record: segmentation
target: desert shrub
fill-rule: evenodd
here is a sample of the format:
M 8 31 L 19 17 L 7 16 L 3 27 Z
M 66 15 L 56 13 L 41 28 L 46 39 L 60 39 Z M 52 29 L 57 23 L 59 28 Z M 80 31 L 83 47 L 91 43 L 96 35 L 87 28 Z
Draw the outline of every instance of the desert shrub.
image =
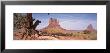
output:
M 64 35 L 68 36 L 72 36 L 74 34 L 70 33 L 67 33 Z
M 82 31 L 85 33 L 83 34 L 90 34 L 91 32 L 87 30 Z
M 79 33 L 72 33 L 72 36 L 79 36 Z
M 43 32 L 40 34 L 47 34 L 47 32 Z
M 56 33 L 62 33 L 62 30 L 60 29 L 48 28 L 50 29 L 46 29 L 45 31 L 51 34 Z
M 45 32 L 43 32 L 42 35 L 46 36 L 51 35 L 49 33 Z
M 81 32 L 76 32 L 79 33 Z
M 64 36 L 67 34 L 59 33 L 52 33 L 52 35 Z

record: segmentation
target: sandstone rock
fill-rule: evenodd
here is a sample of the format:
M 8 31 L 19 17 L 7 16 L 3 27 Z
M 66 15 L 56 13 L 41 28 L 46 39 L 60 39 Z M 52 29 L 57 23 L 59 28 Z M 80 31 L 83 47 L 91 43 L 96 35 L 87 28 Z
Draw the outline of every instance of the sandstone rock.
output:
M 40 30 L 41 31 L 43 32 L 47 32 L 51 34 L 52 33 L 59 33 L 64 31 L 64 30 L 60 25 L 58 20 L 54 18 L 50 18 L 49 23 L 50 24 L 46 27 Z
M 91 23 L 89 26 L 88 24 L 87 30 L 93 30 L 93 27 Z
M 92 25 L 93 24 L 89 24 L 86 29 L 86 30 L 91 32 L 95 31 L 95 30 Z

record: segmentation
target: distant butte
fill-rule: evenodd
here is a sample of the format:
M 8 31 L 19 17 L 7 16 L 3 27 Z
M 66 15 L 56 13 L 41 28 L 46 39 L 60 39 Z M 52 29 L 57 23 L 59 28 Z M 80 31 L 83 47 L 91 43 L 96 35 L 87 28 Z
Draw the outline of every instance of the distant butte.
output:
M 57 30 L 57 29 L 64 32 L 68 33 L 75 32 L 80 32 L 84 30 L 69 30 L 68 30 L 61 27 L 58 20 L 54 18 L 50 18 L 49 21 L 49 25 L 46 27 L 40 30 L 41 31 L 43 31 L 53 29 Z M 94 31 L 92 24 L 88 25 L 86 29 L 85 30 Z
M 57 29 L 55 28 L 60 29 L 64 30 L 60 25 L 58 20 L 54 18 L 50 18 L 49 23 L 49 25 L 43 29 L 53 28 Z
M 86 29 L 86 30 L 91 31 L 95 31 L 95 30 L 92 25 L 93 24 L 89 24 Z

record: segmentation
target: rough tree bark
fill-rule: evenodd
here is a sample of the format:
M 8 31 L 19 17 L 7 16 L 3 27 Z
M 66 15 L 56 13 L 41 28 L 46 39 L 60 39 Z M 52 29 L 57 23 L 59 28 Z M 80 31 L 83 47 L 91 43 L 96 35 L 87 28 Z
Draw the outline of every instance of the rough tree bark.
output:
M 21 33 L 23 33 L 22 37 L 26 36 L 27 35 L 31 35 L 29 36 L 33 35 L 38 34 L 39 31 L 38 31 L 35 29 L 39 24 L 40 23 L 42 22 L 38 20 L 36 20 L 36 22 L 35 19 L 32 18 L 32 13 L 24 13 L 27 15 L 25 15 L 22 13 L 14 13 L 14 32 Z M 35 20 L 35 23 L 33 25 L 33 20 L 34 22 Z

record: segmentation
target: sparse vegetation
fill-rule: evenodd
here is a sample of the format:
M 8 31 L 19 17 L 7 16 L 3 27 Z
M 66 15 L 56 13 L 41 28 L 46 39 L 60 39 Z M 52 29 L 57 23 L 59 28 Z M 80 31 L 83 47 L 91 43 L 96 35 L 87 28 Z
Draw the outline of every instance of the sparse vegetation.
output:
M 40 23 L 42 22 L 38 20 L 33 24 L 31 22 L 34 20 L 30 19 L 32 20 L 28 19 L 31 17 L 27 17 L 17 16 L 17 14 L 15 14 L 14 19 L 15 20 L 14 23 L 14 39 L 17 40 L 96 40 L 97 38 L 97 34 L 94 30 L 94 32 L 92 32 L 88 30 L 81 31 L 75 32 L 71 31 L 67 32 L 67 30 L 62 29 L 56 19 L 54 20 L 55 19 L 50 20 L 50 23 L 51 23 L 52 20 L 52 24 L 49 24 L 49 26 L 45 29 L 44 29 L 41 31 L 35 30 L 36 26 Z M 91 26 L 90 24 L 88 28 L 92 28 L 92 24 Z
M 83 30 L 84 34 L 90 34 L 91 32 L 92 31 L 84 30 L 84 32 Z

